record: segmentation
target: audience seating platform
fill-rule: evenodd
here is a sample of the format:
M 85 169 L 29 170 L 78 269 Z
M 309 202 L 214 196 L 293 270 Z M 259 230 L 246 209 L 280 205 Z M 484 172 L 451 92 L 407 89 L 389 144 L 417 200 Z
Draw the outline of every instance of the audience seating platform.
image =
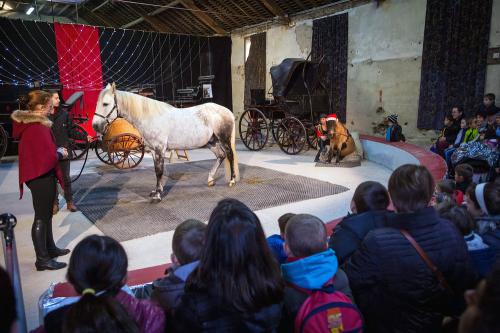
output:
M 404 164 L 416 164 L 425 165 L 430 171 L 436 182 L 444 178 L 447 171 L 446 163 L 441 157 L 425 149 L 410 143 L 396 142 L 387 142 L 382 138 L 365 135 L 360 135 L 360 140 L 363 147 L 364 158 L 382 165 L 392 170 Z M 130 286 L 135 286 L 149 283 L 158 278 L 163 276 L 166 269 L 170 264 L 165 264 L 129 271 L 127 284 Z M 76 296 L 77 294 L 68 282 L 55 284 L 53 297 L 65 297 Z M 329 235 L 335 226 L 339 223 L 343 216 L 326 223 Z

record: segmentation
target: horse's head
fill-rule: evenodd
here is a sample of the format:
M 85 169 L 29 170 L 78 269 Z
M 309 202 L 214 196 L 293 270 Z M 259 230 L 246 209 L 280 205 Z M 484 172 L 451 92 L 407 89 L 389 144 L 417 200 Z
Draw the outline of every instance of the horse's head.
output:
M 337 130 L 338 120 L 336 114 L 329 114 L 326 118 L 326 122 L 328 135 L 330 138 L 335 134 Z
M 111 84 L 108 84 L 101 92 L 98 99 L 95 112 L 92 123 L 92 126 L 95 131 L 102 134 L 105 130 L 106 126 L 109 124 L 119 116 L 118 108 L 116 102 L 116 88 L 115 83 Z

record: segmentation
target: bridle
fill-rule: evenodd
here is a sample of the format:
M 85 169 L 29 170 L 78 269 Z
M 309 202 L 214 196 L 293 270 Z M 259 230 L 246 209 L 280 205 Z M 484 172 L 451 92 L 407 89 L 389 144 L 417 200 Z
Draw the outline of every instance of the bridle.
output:
M 116 93 L 113 93 L 114 101 L 114 105 L 112 109 L 104 116 L 100 114 L 95 113 L 94 116 L 100 117 L 104 119 L 106 122 L 106 127 L 107 127 L 116 119 L 121 117 L 118 107 Z M 110 119 L 110 117 L 113 113 L 116 109 L 116 117 L 112 119 Z

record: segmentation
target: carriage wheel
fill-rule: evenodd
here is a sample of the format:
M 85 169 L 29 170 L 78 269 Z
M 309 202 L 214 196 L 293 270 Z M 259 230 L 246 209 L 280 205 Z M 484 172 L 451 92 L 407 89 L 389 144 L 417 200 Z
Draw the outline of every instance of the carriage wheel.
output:
M 8 137 L 6 132 L 4 128 L 0 125 L 0 158 L 2 158 L 6 152 L 8 144 Z
M 142 160 L 144 156 L 145 149 L 142 138 L 130 133 L 126 133 L 113 137 L 110 141 L 107 148 L 109 160 L 111 164 L 120 169 L 128 169 L 136 167 Z
M 85 129 L 78 125 L 74 125 L 74 126 L 71 131 L 75 131 L 78 132 L 80 137 L 86 138 L 82 140 L 78 139 L 71 139 L 70 137 L 69 144 L 70 156 L 70 160 L 77 160 L 81 158 L 86 152 L 89 148 L 89 143 L 87 140 L 87 135 L 88 135 Z
M 304 126 L 297 118 L 293 117 L 289 117 L 284 119 L 278 124 L 277 133 L 277 141 L 279 146 L 281 150 L 287 154 L 294 155 L 299 153 L 304 147 L 306 143 L 306 130 Z
M 261 111 L 255 108 L 251 108 L 246 110 L 242 115 L 239 122 L 239 127 L 240 137 L 245 146 L 250 150 L 255 151 L 260 150 L 264 147 L 268 140 L 269 133 L 269 129 L 266 117 Z
M 307 142 L 310 148 L 317 150 L 318 148 L 318 140 L 314 126 L 308 126 L 306 130 L 307 134 Z
M 105 149 L 106 145 L 102 140 L 100 140 L 95 142 L 95 153 L 99 160 L 108 165 L 113 165 L 113 164 L 109 158 L 109 156 L 107 150 Z

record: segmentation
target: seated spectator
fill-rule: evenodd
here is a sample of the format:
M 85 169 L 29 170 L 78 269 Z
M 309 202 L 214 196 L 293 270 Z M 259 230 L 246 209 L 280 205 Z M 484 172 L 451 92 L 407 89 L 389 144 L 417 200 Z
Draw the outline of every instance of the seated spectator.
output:
M 363 313 L 368 332 L 439 332 L 444 315 L 458 314 L 463 310 L 460 306 L 461 296 L 466 289 L 474 285 L 475 275 L 469 259 L 465 242 L 452 223 L 439 217 L 434 208 L 428 206 L 435 188 L 431 173 L 423 166 L 411 165 L 403 165 L 396 169 L 390 177 L 388 187 L 390 196 L 397 213 L 391 216 L 387 222 L 387 227 L 373 230 L 366 236 L 360 248 L 350 258 L 344 267 L 357 304 Z M 435 273 L 421 257 L 409 237 L 413 238 L 441 273 L 456 297 L 451 297 L 451 293 L 437 277 Z
M 454 141 L 456 137 L 456 132 L 454 126 L 453 128 L 454 121 L 452 115 L 446 115 L 444 119 L 444 126 L 438 138 L 434 144 L 431 148 L 431 152 L 432 151 L 442 156 L 443 156 L 445 149 L 450 147 Z
M 495 123 L 496 133 L 497 141 L 500 137 L 500 112 L 498 112 L 495 117 Z
M 15 327 L 15 323 L 17 318 L 16 309 L 16 301 L 13 288 L 8 274 L 0 265 L 0 288 L 2 296 L 0 299 L 0 332 L 17 332 Z
M 177 306 L 184 292 L 185 283 L 188 277 L 191 273 L 198 265 L 201 252 L 204 247 L 205 239 L 206 225 L 200 221 L 191 219 L 185 221 L 176 227 L 173 235 L 172 244 L 172 248 L 173 252 L 171 256 L 172 266 L 168 268 L 166 276 L 153 282 L 153 289 L 151 299 L 159 304 L 166 311 Z
M 351 210 L 353 214 L 345 217 L 335 228 L 329 240 L 329 247 L 334 250 L 341 265 L 357 250 L 365 237 L 371 230 L 385 226 L 388 212 L 387 209 L 390 203 L 389 195 L 386 189 L 382 184 L 372 181 L 367 181 L 360 184 L 355 190 L 351 204 Z
M 51 333 L 63 332 L 63 327 L 75 329 L 67 332 L 81 331 L 88 332 L 85 328 L 90 327 L 97 332 L 111 332 L 106 325 L 115 325 L 120 328 L 134 321 L 138 328 L 138 332 L 148 333 L 153 332 L 165 332 L 165 315 L 161 308 L 148 300 L 139 300 L 121 290 L 126 281 L 128 261 L 124 248 L 115 240 L 106 236 L 91 235 L 85 238 L 77 244 L 71 255 L 68 268 L 67 278 L 78 294 L 82 296 L 78 302 L 57 309 L 47 314 L 44 319 L 44 330 Z M 130 320 L 116 303 L 120 304 L 132 319 Z M 76 319 L 82 326 L 77 329 L 72 322 Z M 92 311 L 93 307 L 97 311 Z M 81 318 L 76 318 L 81 314 Z M 131 327 L 130 331 L 134 332 Z
M 390 142 L 394 142 L 405 141 L 405 138 L 402 132 L 402 128 L 398 123 L 398 116 L 397 114 L 393 114 L 387 117 L 388 125 L 385 135 L 385 140 Z
M 500 325 L 500 265 L 496 264 L 486 280 L 481 281 L 475 290 L 470 290 L 465 294 L 468 305 L 466 311 L 461 315 L 458 333 L 489 333 L 498 332 Z
M 284 285 L 278 264 L 268 247 L 262 227 L 258 218 L 246 205 L 234 199 L 225 199 L 220 201 L 212 213 L 208 223 L 205 248 L 201 255 L 200 263 L 187 280 L 184 294 L 178 307 L 173 309 L 169 323 L 175 332 L 273 332 L 277 330 L 280 320 Z
M 292 213 L 286 213 L 278 218 L 278 223 L 280 231 L 280 234 L 275 234 L 268 237 L 267 240 L 268 244 L 272 251 L 274 255 L 280 264 L 285 263 L 288 257 L 285 251 L 284 245 L 285 241 L 284 239 L 285 229 L 287 223 L 289 219 L 296 215 Z
M 455 186 L 457 190 L 459 190 L 465 195 L 466 192 L 468 187 L 472 184 L 472 180 L 474 171 L 473 167 L 468 164 L 464 163 L 456 166 L 454 175 L 455 181 Z
M 489 121 L 485 113 L 478 113 L 476 116 L 478 127 L 479 141 L 482 141 L 491 139 L 495 138 L 496 134 L 496 130 L 494 126 L 493 127 L 493 122 Z
M 453 180 L 445 179 L 436 184 L 435 193 L 436 204 L 440 204 L 446 201 L 460 206 L 463 201 L 463 193 L 456 190 L 455 183 Z
M 465 198 L 467 209 L 476 220 L 476 232 L 483 237 L 484 240 L 488 245 L 500 250 L 500 184 L 496 182 L 477 184 L 472 184 L 467 190 Z
M 453 178 L 453 165 L 451 159 L 453 152 L 463 143 L 471 142 L 478 138 L 477 128 L 475 131 L 476 135 L 474 135 L 474 129 L 468 128 L 468 124 L 470 124 L 474 121 L 470 119 L 469 122 L 464 118 L 462 118 L 460 124 L 460 129 L 452 146 L 444 150 L 444 157 L 447 164 L 448 170 L 448 178 Z
M 494 117 L 500 110 L 495 104 L 495 102 L 496 96 L 492 93 L 488 93 L 486 94 L 485 94 L 483 99 L 483 103 L 479 108 L 477 112 L 485 115 L 485 118 L 494 118 Z
M 321 153 L 325 152 L 329 143 L 328 132 L 326 120 L 327 116 L 327 115 L 323 113 L 321 114 L 320 115 L 320 123 L 315 126 L 315 132 L 317 139 L 318 147 L 318 151 L 315 157 L 314 162 L 319 162 Z
M 282 265 L 283 276 L 288 285 L 285 289 L 284 298 L 284 308 L 280 328 L 280 332 L 293 332 L 294 321 L 297 325 L 296 317 L 303 304 L 312 292 L 333 286 L 333 290 L 341 292 L 339 300 L 350 303 L 351 293 L 347 277 L 343 271 L 339 269 L 337 259 L 334 252 L 327 245 L 327 232 L 324 223 L 317 217 L 306 214 L 298 214 L 291 218 L 287 225 L 285 233 L 285 245 L 289 258 L 287 263 Z M 312 308 L 316 308 L 322 304 L 309 304 Z M 344 327 L 349 332 L 353 327 Z
M 455 207 L 450 208 L 446 211 L 440 213 L 441 217 L 450 221 L 454 224 L 463 236 L 466 242 L 469 253 L 476 270 L 480 277 L 486 277 L 495 261 L 496 255 L 496 251 L 483 242 L 483 240 L 481 236 L 474 232 L 475 224 L 472 215 L 463 207 Z
M 477 120 L 475 117 L 471 117 L 467 119 L 467 130 L 465 134 L 464 141 L 465 143 L 477 141 L 479 137 L 478 130 L 478 125 Z

